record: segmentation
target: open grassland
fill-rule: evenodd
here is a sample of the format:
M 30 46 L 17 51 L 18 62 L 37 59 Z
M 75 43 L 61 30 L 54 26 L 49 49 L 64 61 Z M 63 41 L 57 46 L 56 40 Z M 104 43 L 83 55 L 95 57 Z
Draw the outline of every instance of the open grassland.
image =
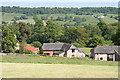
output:
M 86 25 L 90 25 L 88 24 L 95 25 L 100 21 L 98 19 L 93 17 L 90 15 L 78 15 L 72 14 L 68 14 L 66 15 L 71 16 L 73 17 L 72 20 L 74 20 L 74 17 L 86 18 L 85 19 L 87 20 L 85 22 L 81 22 L 81 24 Z M 12 13 L 4 13 L 4 15 L 2 15 L 2 20 L 4 21 L 11 22 L 11 20 L 15 17 L 21 17 L 19 16 L 24 15 L 26 14 Z M 53 17 L 53 20 L 55 20 L 59 17 L 57 16 L 65 18 L 65 16 L 66 14 L 40 14 L 35 16 L 37 16 L 37 18 L 41 19 L 41 17 L 47 17 L 49 21 L 50 19 L 51 21 L 51 17 Z M 102 19 L 108 24 L 113 23 L 118 21 L 113 18 L 110 18 L 111 15 L 114 16 L 116 16 L 116 14 L 108 14 L 105 18 Z M 29 23 L 33 24 L 36 22 L 33 20 L 33 16 L 28 16 L 28 19 L 22 20 L 18 20 L 17 22 L 21 21 L 26 23 L 30 22 Z M 54 22 L 58 22 L 58 23 L 63 25 L 66 24 L 74 25 L 76 23 L 73 21 L 68 20 L 69 21 L 56 21 Z M 102 14 L 98 14 L 100 13 L 96 14 L 93 15 L 104 15 Z
M 118 67 L 116 66 L 103 66 L 87 65 L 79 65 L 63 64 L 41 64 L 25 63 L 2 63 L 2 77 L 5 78 L 118 78 Z
M 118 20 L 113 19 L 115 18 L 106 17 L 102 19 L 105 23 L 110 24 L 116 22 L 118 22 Z
M 27 19 L 23 20 L 19 20 L 16 22 L 23 22 L 28 23 L 35 24 L 35 21 L 32 19 Z
M 83 65 L 93 65 L 108 66 L 118 66 L 118 62 L 106 61 L 97 61 L 92 59 L 86 58 L 74 58 L 60 57 L 53 57 L 41 56 L 27 55 L 4 55 L 6 56 L 2 56 L 2 62 L 11 63 L 34 63 L 49 64 L 72 64 L 76 65 L 74 64 Z
M 14 13 L 4 13 L 6 14 L 2 15 L 2 21 L 10 21 L 15 17 L 21 17 L 19 16 L 24 15 L 26 14 Z

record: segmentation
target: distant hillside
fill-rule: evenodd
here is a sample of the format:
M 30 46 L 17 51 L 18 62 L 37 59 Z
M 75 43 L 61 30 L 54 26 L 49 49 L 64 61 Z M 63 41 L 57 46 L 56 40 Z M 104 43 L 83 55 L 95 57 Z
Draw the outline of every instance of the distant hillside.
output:
M 17 7 L 13 6 L 13 7 L 6 6 L 2 6 L 2 20 L 4 21 L 11 22 L 15 21 L 19 22 L 20 21 L 22 22 L 34 24 L 35 23 L 35 19 L 41 19 L 45 21 L 50 20 L 54 22 L 58 22 L 60 25 L 65 26 L 81 26 L 92 25 L 96 25 L 99 21 L 100 18 L 103 19 L 106 24 L 108 24 L 112 23 L 117 22 L 118 18 L 118 8 L 112 7 L 89 7 L 79 8 L 81 9 L 77 8 L 56 8 L 58 7 L 52 8 L 47 8 L 43 7 L 37 8 L 21 7 Z

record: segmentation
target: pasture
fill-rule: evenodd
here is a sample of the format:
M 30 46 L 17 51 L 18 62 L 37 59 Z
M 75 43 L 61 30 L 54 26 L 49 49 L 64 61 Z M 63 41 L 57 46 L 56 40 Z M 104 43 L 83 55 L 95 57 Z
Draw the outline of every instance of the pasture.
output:
M 116 66 L 103 66 L 87 65 L 79 65 L 63 64 L 42 64 L 26 63 L 2 63 L 2 77 L 5 78 L 118 78 L 118 67 Z
M 75 17 L 85 18 L 87 20 L 85 22 L 81 22 L 82 25 L 87 25 L 92 24 L 90 25 L 95 25 L 99 22 L 98 18 L 91 17 L 93 16 L 91 15 L 79 15 L 71 14 L 67 14 L 68 16 L 72 16 L 73 17 L 72 20 L 74 20 L 74 16 Z M 26 14 L 14 13 L 4 13 L 4 15 L 2 15 L 2 20 L 4 21 L 11 22 L 11 20 L 15 17 L 21 17 L 19 16 L 24 15 Z M 53 17 L 53 22 L 56 18 L 57 20 L 58 15 L 59 17 L 63 17 L 64 18 L 66 14 L 40 14 L 35 16 L 37 16 L 37 18 L 41 19 L 42 16 L 47 17 L 49 21 L 50 19 L 51 21 L 51 17 Z M 108 14 L 109 15 L 102 19 L 106 22 L 105 23 L 109 24 L 112 23 L 116 22 L 118 21 L 113 18 L 110 18 L 111 15 L 114 16 L 116 16 L 116 14 Z M 21 21 L 26 23 L 30 22 L 29 23 L 33 24 L 36 22 L 33 20 L 33 16 L 28 16 L 28 19 L 22 20 L 18 20 L 17 22 Z M 58 22 L 58 23 L 63 25 L 66 24 L 74 25 L 75 23 L 76 22 L 68 20 L 66 21 L 56 21 L 54 22 Z M 96 14 L 93 15 L 104 15 L 102 14 L 98 14 L 100 13 Z
M 58 57 L 50 57 L 44 56 L 26 55 L 4 55 L 6 56 L 2 56 L 2 77 L 5 78 L 117 78 L 118 76 L 118 62 L 102 61 L 97 61 L 87 58 L 76 58 Z

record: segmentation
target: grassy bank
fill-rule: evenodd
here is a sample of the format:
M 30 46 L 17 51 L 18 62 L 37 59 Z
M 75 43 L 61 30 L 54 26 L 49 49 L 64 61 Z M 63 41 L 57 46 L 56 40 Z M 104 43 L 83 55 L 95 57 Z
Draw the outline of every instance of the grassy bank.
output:
M 28 55 L 5 55 L 7 56 L 2 56 L 2 62 L 17 63 L 35 63 L 50 64 L 71 64 L 86 65 L 97 65 L 112 66 L 117 66 L 118 64 L 118 62 L 104 61 L 96 61 L 91 59 L 83 58 L 73 58 L 59 57 L 48 57 L 40 56 L 36 56 L 30 55 L 32 56 Z

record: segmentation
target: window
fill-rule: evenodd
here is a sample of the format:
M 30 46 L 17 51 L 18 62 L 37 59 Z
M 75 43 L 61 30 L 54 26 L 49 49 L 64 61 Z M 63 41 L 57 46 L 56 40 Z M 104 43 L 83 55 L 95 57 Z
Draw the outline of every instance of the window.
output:
M 75 57 L 75 55 L 72 55 L 72 57 Z
M 100 59 L 101 60 L 103 60 L 102 56 Z
M 109 58 L 112 59 L 113 57 L 113 55 L 109 55 Z
M 75 51 L 75 49 L 72 49 L 72 53 L 76 52 Z

